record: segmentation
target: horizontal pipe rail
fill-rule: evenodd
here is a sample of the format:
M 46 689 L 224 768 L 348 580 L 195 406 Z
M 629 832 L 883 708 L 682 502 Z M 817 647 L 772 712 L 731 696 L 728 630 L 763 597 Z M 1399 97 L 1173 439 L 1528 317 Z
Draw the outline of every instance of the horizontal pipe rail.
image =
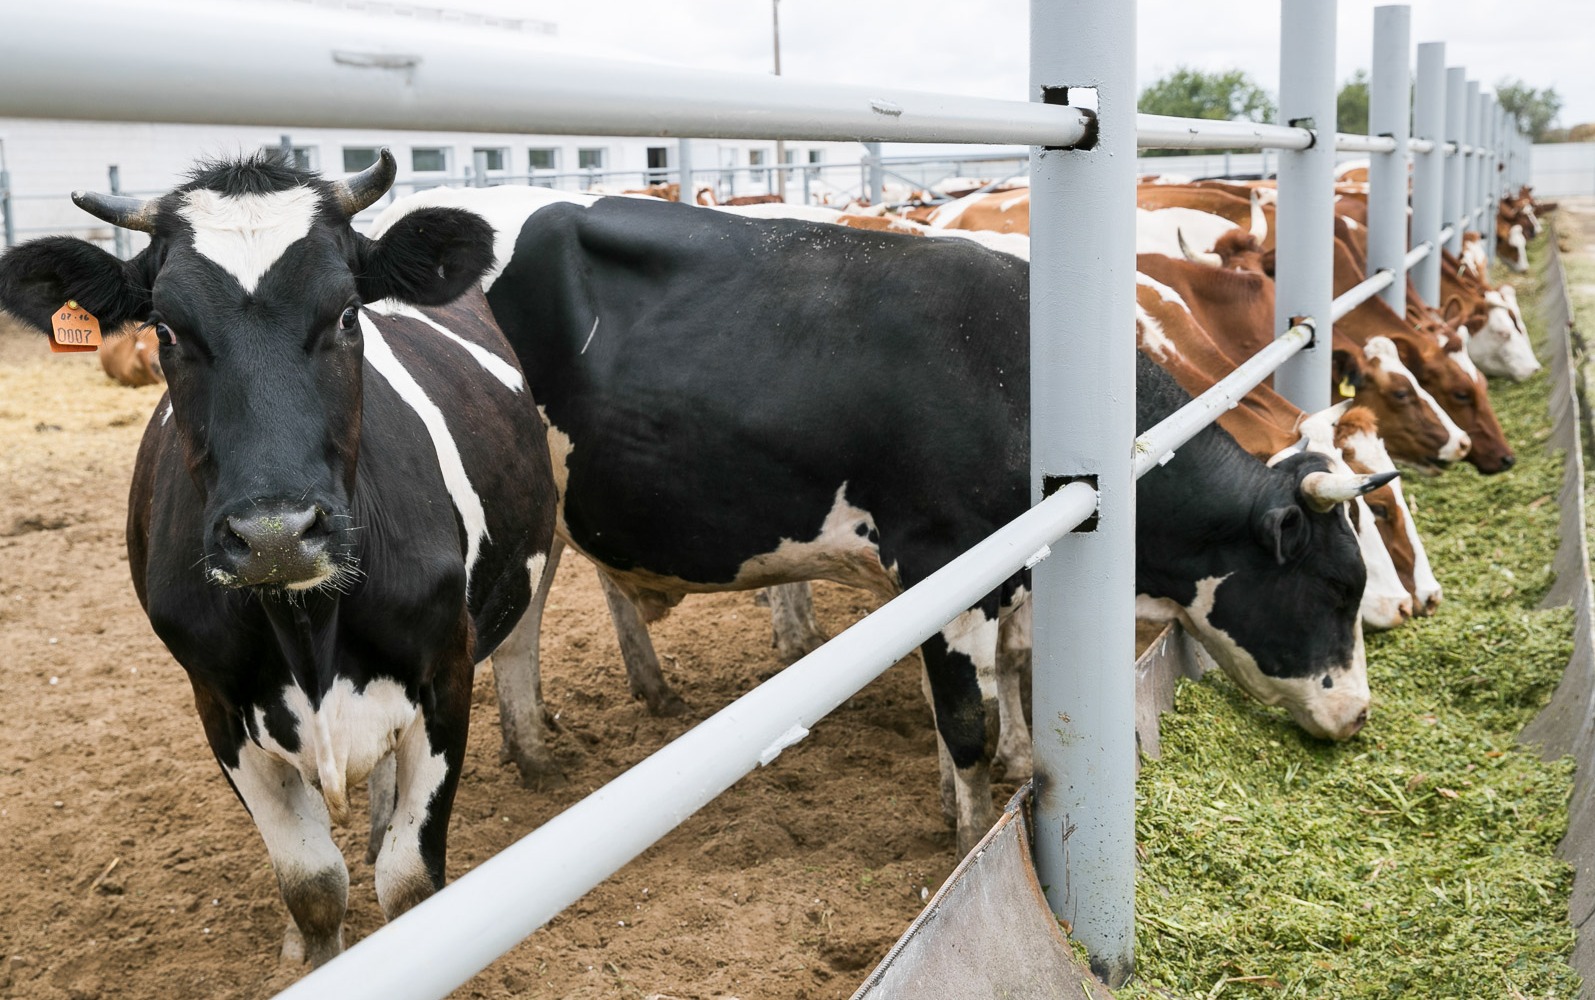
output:
M 1417 264 L 1427 259 L 1434 250 L 1436 244 L 1426 241 L 1411 249 L 1405 256 L 1405 269 L 1410 272 L 1415 268 Z
M 815 723 L 1016 572 L 1050 554 L 1049 546 L 1096 511 L 1097 493 L 1084 483 L 1072 482 L 873 613 L 403 915 L 278 995 L 285 1000 L 320 1000 L 327 997 L 382 997 L 388 1000 L 434 1000 L 449 993 L 633 859 L 754 768 L 771 762 L 783 749 L 803 739 Z
M 1184 118 L 1146 114 L 1137 114 L 1137 144 L 1139 148 L 1184 149 L 1226 148 L 1236 150 L 1285 149 L 1305 149 L 1313 144 L 1313 133 L 1306 129 L 1251 122 Z
M 1427 153 L 1432 152 L 1436 146 L 1434 139 L 1425 139 L 1415 138 L 1408 141 L 1409 149 L 1414 152 L 1419 153 Z
M 1440 230 L 1440 232 L 1437 237 L 1438 242 L 1442 247 L 1455 235 L 1456 229 L 1454 224 L 1449 224 Z
M 1386 269 L 1377 272 L 1333 300 L 1331 311 L 1332 322 L 1336 322 L 1392 284 L 1394 280 L 1394 272 Z
M 1397 145 L 1396 140 L 1389 135 L 1373 136 L 1336 133 L 1336 151 L 1379 153 L 1388 153 L 1396 151 Z
M 1310 320 L 1297 325 L 1255 354 L 1191 402 L 1133 440 L 1133 475 L 1137 479 L 1172 457 L 1177 449 L 1234 406 L 1249 392 L 1272 374 L 1279 366 L 1311 343 L 1314 336 L 1314 326 Z
M 0 61 L 0 117 L 290 126 L 594 135 L 1019 144 L 1049 147 L 1072 147 L 1088 135 L 1089 115 L 1068 106 L 806 82 L 763 74 L 714 72 L 666 65 L 577 58 L 558 53 L 526 36 L 432 23 L 421 25 L 304 5 L 209 4 L 201 17 L 187 0 L 147 0 L 133 16 L 124 0 L 61 0 L 16 6 L 6 14 L 6 58 Z M 73 40 L 72 73 L 60 72 L 62 24 L 96 25 Z M 128 86 L 127 55 L 135 51 L 161 67 Z M 216 73 L 218 38 L 249 38 L 252 44 L 228 50 L 225 75 Z

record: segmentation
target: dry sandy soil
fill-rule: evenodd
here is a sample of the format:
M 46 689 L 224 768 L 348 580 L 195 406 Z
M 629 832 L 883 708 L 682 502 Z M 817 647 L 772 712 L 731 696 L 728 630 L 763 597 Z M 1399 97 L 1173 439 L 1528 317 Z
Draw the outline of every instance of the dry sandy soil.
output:
M 42 338 L 0 328 L 0 806 L 0 995 L 19 998 L 238 998 L 270 996 L 303 973 L 277 959 L 286 916 L 262 843 L 204 744 L 185 675 L 153 635 L 134 597 L 123 547 L 126 495 L 136 444 L 161 391 L 125 389 L 105 379 L 92 355 L 50 355 Z M 957 860 L 936 802 L 934 737 L 913 664 L 900 663 L 766 768 L 749 777 L 455 994 L 466 997 L 830 998 L 848 996 L 919 909 L 921 887 L 937 887 Z M 487 671 L 478 676 L 470 746 L 450 832 L 450 876 L 456 878 L 776 671 L 765 612 L 746 594 L 691 598 L 653 631 L 669 677 L 693 708 L 687 718 L 655 719 L 630 699 L 600 590 L 587 563 L 567 554 L 552 595 L 544 633 L 546 698 L 564 728 L 555 745 L 571 780 L 565 787 L 530 792 L 498 760 L 497 709 Z M 359 828 L 339 833 L 352 875 L 347 942 L 368 935 L 382 923 Z M 834 632 L 870 608 L 859 593 L 824 584 L 816 589 L 822 620 Z

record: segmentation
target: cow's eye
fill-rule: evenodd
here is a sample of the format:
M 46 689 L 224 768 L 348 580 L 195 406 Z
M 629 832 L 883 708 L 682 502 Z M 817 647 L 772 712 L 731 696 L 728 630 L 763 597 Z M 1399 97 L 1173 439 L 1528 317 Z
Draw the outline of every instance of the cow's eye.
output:
M 162 322 L 155 322 L 154 327 L 158 340 L 162 343 L 170 345 L 175 345 L 177 341 L 175 333 L 170 326 Z
M 1376 503 L 1369 503 L 1369 507 L 1372 513 L 1379 519 L 1389 519 L 1389 510 L 1385 505 Z
M 356 329 L 358 321 L 358 307 L 350 306 L 343 311 L 339 321 L 339 328 L 340 332 L 348 333 L 352 332 Z
M 1454 399 L 1459 402 L 1466 403 L 1471 400 L 1471 393 L 1465 389 L 1459 389 L 1452 392 Z
M 1398 402 L 1404 403 L 1408 401 L 1412 398 L 1412 394 L 1406 390 L 1395 390 L 1392 394 L 1393 399 Z

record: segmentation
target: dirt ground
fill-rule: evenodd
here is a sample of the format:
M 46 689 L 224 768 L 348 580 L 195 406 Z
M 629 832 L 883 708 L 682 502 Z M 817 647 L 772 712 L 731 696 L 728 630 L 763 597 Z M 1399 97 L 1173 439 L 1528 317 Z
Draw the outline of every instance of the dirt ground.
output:
M 122 388 L 104 377 L 92 355 L 49 355 L 42 338 L 0 328 L 0 812 L 0 995 L 18 998 L 246 998 L 270 996 L 303 973 L 277 959 L 286 917 L 260 837 L 218 771 L 202 737 L 185 676 L 154 636 L 132 593 L 124 547 L 125 498 L 137 441 L 162 392 Z M 935 889 L 955 865 L 952 835 L 938 814 L 933 734 L 914 665 L 900 663 L 768 767 L 749 777 L 455 994 L 466 997 L 830 998 L 848 996 L 919 910 L 921 888 Z M 529 792 L 498 759 L 497 708 L 487 671 L 477 678 L 470 747 L 450 832 L 449 876 L 458 877 L 776 671 L 765 612 L 746 594 L 691 598 L 652 632 L 671 680 L 693 708 L 687 718 L 655 719 L 630 698 L 595 574 L 580 557 L 566 555 L 545 617 L 544 672 L 548 703 L 564 730 L 555 745 L 571 780 L 564 788 Z M 352 873 L 347 943 L 370 933 L 383 922 L 363 852 L 362 817 L 339 835 Z M 834 632 L 870 608 L 861 593 L 822 584 L 816 594 L 822 621 Z

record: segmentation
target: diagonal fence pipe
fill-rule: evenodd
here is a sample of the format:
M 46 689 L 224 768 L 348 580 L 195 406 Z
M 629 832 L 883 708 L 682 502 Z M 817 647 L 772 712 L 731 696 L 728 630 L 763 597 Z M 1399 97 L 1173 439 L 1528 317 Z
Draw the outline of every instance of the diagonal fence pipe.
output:
M 385 1000 L 439 1000 L 633 859 L 746 774 L 808 736 L 808 729 L 943 626 L 1022 568 L 1048 556 L 1051 544 L 1097 511 L 1097 493 L 1084 483 L 1069 484 L 884 606 L 400 917 L 279 994 L 283 1000 L 321 1000 L 328 997 L 381 997 Z

